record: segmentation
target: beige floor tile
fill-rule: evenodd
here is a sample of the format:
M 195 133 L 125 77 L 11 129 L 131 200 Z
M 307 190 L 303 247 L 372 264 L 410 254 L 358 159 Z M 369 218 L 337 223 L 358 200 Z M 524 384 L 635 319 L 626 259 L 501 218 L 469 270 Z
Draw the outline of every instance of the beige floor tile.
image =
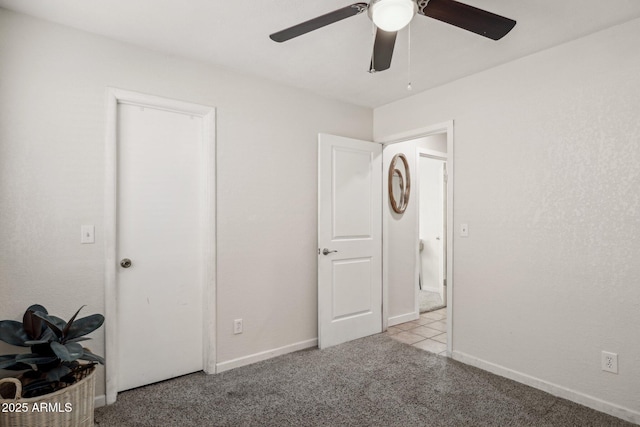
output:
M 446 332 L 447 330 L 447 325 L 446 321 L 435 321 L 437 322 L 433 322 L 426 325 L 425 326 L 430 328 L 439 330 L 443 332 Z
M 422 319 L 424 323 L 421 325 L 423 326 L 428 324 L 431 323 L 437 322 L 444 321 L 444 319 L 435 319 L 425 318 L 423 319 Z
M 405 331 L 392 335 L 390 335 L 391 338 L 404 343 L 407 344 L 414 344 L 420 341 L 426 340 L 425 339 L 425 337 Z
M 446 332 L 438 335 L 437 336 L 429 337 L 430 338 L 436 341 L 446 344 L 447 342 L 447 334 Z
M 396 334 L 403 331 L 403 329 L 401 329 L 396 326 L 390 326 L 392 327 L 388 327 L 387 331 L 386 331 L 388 335 L 391 335 Z
M 446 350 L 446 344 L 435 341 L 431 339 L 423 340 L 412 345 L 415 347 L 423 350 L 438 354 Z
M 420 318 L 425 319 L 440 320 L 446 317 L 446 315 L 434 312 L 429 312 L 420 315 Z
M 400 324 L 392 326 L 399 329 L 405 331 L 416 327 L 416 325 L 410 322 Z
M 422 326 L 427 323 L 434 321 L 434 319 L 422 318 L 421 316 L 419 319 L 409 322 L 415 324 L 418 326 Z
M 442 334 L 442 332 L 438 330 L 423 326 L 421 326 L 410 330 L 410 332 L 415 334 L 420 335 L 426 338 L 429 338 Z
M 435 310 L 433 313 L 441 314 L 445 316 L 446 316 L 447 310 L 446 306 L 445 308 L 439 309 L 440 310 Z

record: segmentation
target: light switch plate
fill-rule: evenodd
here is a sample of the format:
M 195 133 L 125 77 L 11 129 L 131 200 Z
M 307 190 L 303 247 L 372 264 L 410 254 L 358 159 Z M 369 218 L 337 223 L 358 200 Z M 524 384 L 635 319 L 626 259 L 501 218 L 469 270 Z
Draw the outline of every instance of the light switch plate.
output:
M 95 243 L 95 226 L 93 225 L 82 225 L 81 228 L 81 243 L 84 244 L 91 244 Z
M 464 223 L 466 224 L 461 224 L 460 231 L 460 236 L 463 237 L 468 237 L 469 235 L 469 231 L 468 224 Z

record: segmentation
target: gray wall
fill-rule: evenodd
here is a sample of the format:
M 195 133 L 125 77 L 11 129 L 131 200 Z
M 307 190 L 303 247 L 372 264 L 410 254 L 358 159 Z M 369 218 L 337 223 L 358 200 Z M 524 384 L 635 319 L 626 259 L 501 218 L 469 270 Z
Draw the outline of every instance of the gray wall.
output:
M 104 145 L 106 126 L 105 86 L 115 87 L 217 107 L 217 135 L 218 363 L 317 338 L 316 224 L 317 220 L 317 133 L 324 132 L 364 139 L 372 138 L 372 111 L 199 63 L 156 53 L 0 9 L 0 260 L 0 318 L 20 319 L 26 306 L 39 302 L 61 317 L 70 317 L 81 304 L 88 304 L 83 313 L 104 312 L 103 192 L 105 171 Z M 80 225 L 96 224 L 96 245 L 80 245 Z M 104 354 L 103 332 L 98 332 L 91 346 L 96 353 Z M 232 325 L 235 318 L 244 318 L 244 334 L 232 335 Z M 98 394 L 104 393 L 100 380 Z
M 456 357 L 607 410 L 640 421 L 640 343 L 638 332 L 640 319 L 640 121 L 640 20 L 635 20 L 379 108 L 374 111 L 374 135 L 377 140 L 402 132 L 454 119 L 455 138 L 454 255 L 453 294 L 453 350 Z M 601 371 L 601 349 L 619 353 L 619 375 Z M 469 223 L 469 238 L 459 238 L 459 224 Z

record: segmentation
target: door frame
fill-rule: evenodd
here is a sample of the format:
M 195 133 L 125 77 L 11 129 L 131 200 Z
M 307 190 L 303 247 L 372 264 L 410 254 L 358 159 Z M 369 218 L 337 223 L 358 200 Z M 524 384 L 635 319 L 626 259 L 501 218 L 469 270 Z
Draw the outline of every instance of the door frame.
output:
M 454 203 L 454 120 L 447 121 L 424 127 L 401 132 L 380 138 L 376 138 L 374 142 L 383 143 L 383 148 L 388 145 L 432 135 L 445 133 L 447 138 L 447 169 L 448 173 L 447 200 L 447 247 L 446 251 L 447 263 L 447 346 L 446 355 L 451 358 L 453 335 L 454 331 L 453 312 L 454 299 L 453 294 L 454 279 L 453 270 L 454 259 L 453 255 L 454 239 L 454 213 L 453 209 Z M 383 318 L 383 332 L 388 329 L 388 302 L 389 298 L 388 257 L 384 257 L 383 249 L 383 294 L 382 298 L 383 304 L 382 310 Z M 383 230 L 383 242 L 384 242 L 387 230 Z M 417 244 L 416 250 L 420 249 Z M 416 265 L 416 275 L 418 274 Z
M 108 87 L 106 91 L 107 109 L 105 151 L 104 251 L 105 269 L 104 273 L 105 293 L 105 308 L 106 404 L 115 403 L 117 396 L 117 357 L 118 351 L 117 328 L 117 175 L 118 162 L 117 149 L 118 104 L 126 104 L 157 109 L 199 117 L 203 119 L 202 139 L 203 149 L 201 178 L 204 204 L 200 213 L 202 220 L 202 264 L 204 272 L 202 276 L 203 330 L 203 368 L 206 373 L 216 373 L 216 343 L 215 339 L 216 323 L 216 143 L 216 112 L 214 107 L 169 99 L 116 88 Z

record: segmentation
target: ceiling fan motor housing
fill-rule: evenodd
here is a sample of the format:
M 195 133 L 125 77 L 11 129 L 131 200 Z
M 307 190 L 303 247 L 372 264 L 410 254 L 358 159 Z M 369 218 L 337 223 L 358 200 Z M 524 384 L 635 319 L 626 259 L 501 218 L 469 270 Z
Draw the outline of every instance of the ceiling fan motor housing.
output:
M 418 10 L 418 6 L 416 0 L 371 0 L 368 9 L 368 16 L 378 28 L 388 32 L 397 31 L 405 27 L 413 18 Z M 422 0 L 426 3 L 429 0 Z

